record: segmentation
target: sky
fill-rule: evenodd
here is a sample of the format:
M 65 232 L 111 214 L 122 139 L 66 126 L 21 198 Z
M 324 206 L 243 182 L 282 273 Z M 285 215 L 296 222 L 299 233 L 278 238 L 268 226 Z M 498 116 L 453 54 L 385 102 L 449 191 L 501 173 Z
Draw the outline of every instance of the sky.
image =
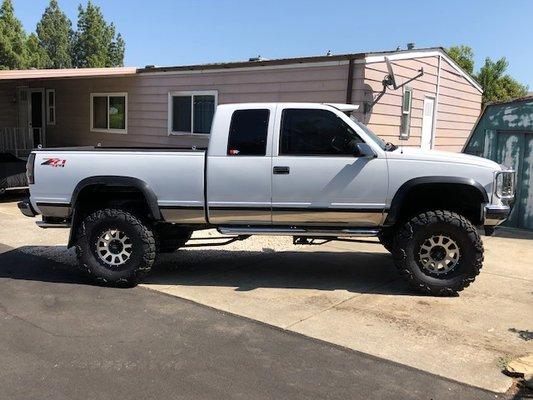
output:
M 246 60 L 257 55 L 270 59 L 325 54 L 329 49 L 334 54 L 392 50 L 412 42 L 418 47 L 450 46 L 460 44 L 471 45 L 476 55 L 476 71 L 488 56 L 495 59 L 505 56 L 510 65 L 507 73 L 533 89 L 533 0 L 476 0 L 416 1 L 412 0 L 378 1 L 338 0 L 334 1 L 296 0 L 197 0 L 93 0 L 102 10 L 106 19 L 113 22 L 126 41 L 125 65 L 141 67 L 147 65 L 163 66 Z M 14 0 L 15 11 L 28 33 L 33 31 L 49 0 Z M 86 0 L 59 0 L 60 6 L 75 24 L 78 4 L 85 4 Z

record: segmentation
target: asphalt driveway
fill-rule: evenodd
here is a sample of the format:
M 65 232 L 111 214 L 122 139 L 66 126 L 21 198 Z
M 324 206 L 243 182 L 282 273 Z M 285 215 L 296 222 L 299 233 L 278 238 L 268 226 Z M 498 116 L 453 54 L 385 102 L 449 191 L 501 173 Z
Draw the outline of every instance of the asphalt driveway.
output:
M 118 289 L 93 286 L 67 266 L 0 245 L 0 360 L 0 397 L 7 399 L 118 399 L 172 398 L 195 399 L 371 399 L 495 399 L 496 395 L 405 366 L 301 336 L 138 287 L 134 289 Z

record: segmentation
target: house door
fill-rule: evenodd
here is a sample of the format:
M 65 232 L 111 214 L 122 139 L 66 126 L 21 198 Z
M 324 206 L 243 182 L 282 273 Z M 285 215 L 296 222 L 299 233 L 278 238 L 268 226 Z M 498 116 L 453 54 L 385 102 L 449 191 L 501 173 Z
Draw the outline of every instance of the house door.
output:
M 511 215 L 505 224 L 508 226 L 526 229 L 533 229 L 533 133 L 521 132 L 498 132 L 497 137 L 497 152 L 496 161 L 509 167 L 515 169 L 517 176 L 517 185 L 515 203 Z
M 432 138 L 434 118 L 434 112 L 435 98 L 429 97 L 424 98 L 423 115 L 422 127 L 421 148 L 424 149 L 430 149 L 432 144 Z
M 30 129 L 33 142 L 33 147 L 37 147 L 39 145 L 45 146 L 45 120 L 44 89 L 31 89 L 30 92 L 29 113 L 28 114 L 29 118 L 28 125 Z

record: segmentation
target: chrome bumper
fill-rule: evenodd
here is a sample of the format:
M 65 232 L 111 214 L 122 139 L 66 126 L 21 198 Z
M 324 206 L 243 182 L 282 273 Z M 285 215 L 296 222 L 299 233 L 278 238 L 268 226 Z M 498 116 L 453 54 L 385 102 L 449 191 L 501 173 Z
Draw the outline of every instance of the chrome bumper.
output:
M 485 206 L 484 211 L 484 225 L 493 227 L 498 225 L 504 222 L 509 216 L 512 208 L 508 205 L 489 205 L 491 204 Z

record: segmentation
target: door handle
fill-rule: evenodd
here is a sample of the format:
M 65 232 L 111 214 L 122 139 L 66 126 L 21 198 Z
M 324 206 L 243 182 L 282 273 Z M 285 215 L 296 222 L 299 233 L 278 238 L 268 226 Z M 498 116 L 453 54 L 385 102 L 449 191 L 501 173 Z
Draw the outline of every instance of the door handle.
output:
M 273 174 L 289 174 L 290 172 L 290 168 L 286 166 L 274 166 L 273 169 Z

